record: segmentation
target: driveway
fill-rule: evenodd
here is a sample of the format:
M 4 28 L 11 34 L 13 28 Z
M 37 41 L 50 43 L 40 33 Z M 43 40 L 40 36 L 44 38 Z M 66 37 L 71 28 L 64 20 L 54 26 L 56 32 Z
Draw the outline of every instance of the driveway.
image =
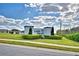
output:
M 41 48 L 32 47 L 24 46 L 15 45 L 5 44 L 0 43 L 0 56 L 68 56 L 79 55 L 79 54 L 78 54 L 74 52 L 62 51 L 49 49 Z

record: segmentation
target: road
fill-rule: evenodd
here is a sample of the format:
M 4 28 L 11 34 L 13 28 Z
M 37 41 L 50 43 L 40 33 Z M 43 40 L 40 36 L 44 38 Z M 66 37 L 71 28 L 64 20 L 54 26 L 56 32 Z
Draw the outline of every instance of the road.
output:
M 63 52 L 65 51 L 54 50 L 42 48 L 30 47 L 26 46 L 12 45 L 8 44 L 4 44 L 0 43 L 0 56 L 69 56 L 78 55 L 76 53 L 72 52 L 67 52 L 69 51 Z

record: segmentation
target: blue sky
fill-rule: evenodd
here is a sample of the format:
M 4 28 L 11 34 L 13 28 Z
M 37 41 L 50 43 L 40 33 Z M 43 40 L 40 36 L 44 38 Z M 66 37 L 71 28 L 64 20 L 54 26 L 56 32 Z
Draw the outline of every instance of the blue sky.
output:
M 23 5 L 25 4 L 19 3 L 18 4 L 12 3 L 14 4 L 10 3 L 12 4 L 8 3 L 10 4 L 4 3 L 6 4 L 0 4 L 0 15 L 2 15 L 9 18 L 19 19 L 23 19 L 29 17 L 29 13 L 27 12 L 31 11 L 31 8 L 27 8 Z M 36 11 L 32 11 L 34 15 L 34 13 Z M 30 15 L 31 17 L 31 14 Z
M 0 15 L 2 15 L 9 18 L 20 19 L 24 19 L 30 17 L 28 18 L 32 18 L 36 16 L 41 16 L 39 15 L 47 16 L 45 15 L 50 16 L 50 15 L 53 16 L 58 16 L 60 14 L 43 14 L 39 12 L 41 11 L 36 11 L 38 10 L 34 7 L 25 7 L 25 4 L 26 3 L 0 3 Z M 27 5 L 29 5 L 29 3 L 26 4 Z
M 9 18 L 9 20 L 13 19 L 14 21 L 13 22 L 14 22 L 14 24 L 17 24 L 16 22 L 14 22 L 15 20 L 20 19 L 22 20 L 29 18 L 29 19 L 34 20 L 34 17 L 45 16 L 47 17 L 49 16 L 51 19 L 53 16 L 59 16 L 59 13 L 48 13 L 48 14 L 46 13 L 47 12 L 47 10 L 45 9 L 46 11 L 43 10 L 41 11 L 40 9 L 42 9 L 42 7 L 40 8 L 40 4 L 38 4 L 38 5 L 37 4 L 31 4 L 31 3 L 0 3 L 0 16 L 3 16 L 2 19 L 0 19 L 0 21 L 5 19 L 5 18 Z M 43 21 L 43 19 L 41 20 L 40 19 L 37 19 L 38 21 L 35 21 L 34 23 L 32 23 L 32 25 L 36 26 L 36 27 L 43 27 L 43 26 L 48 26 L 48 21 L 47 22 Z M 26 20 L 26 21 L 20 21 L 20 23 L 24 24 L 29 22 L 29 20 Z M 50 23 L 51 21 L 49 21 L 50 24 L 49 26 L 52 24 Z M 6 22 L 8 22 L 7 19 L 6 19 Z M 4 25 L 5 21 L 3 22 Z M 21 24 L 18 24 L 18 25 L 21 25 Z M 49 5 L 47 7 L 49 7 Z M 48 10 L 49 8 L 47 8 Z M 50 10 L 50 12 L 52 11 Z M 44 14 L 43 12 L 45 12 Z M 31 22 L 29 23 L 30 24 Z M 39 23 L 39 26 L 38 26 Z M 40 25 L 43 25 L 43 26 Z M 40 21 L 42 21 L 40 22 Z M 37 6 L 36 5 L 37 5 Z M 49 10 L 48 11 L 49 11 Z M 51 16 L 51 17 L 50 16 Z M 10 22 L 10 21 L 9 21 Z M 12 21 L 11 22 L 12 22 Z M 19 21 L 18 21 L 19 22 Z M 34 24 L 35 24 L 35 25 Z
M 73 15 L 74 17 L 72 25 L 73 28 L 73 25 L 77 26 L 75 25 L 79 26 L 78 24 L 79 22 L 79 18 L 78 20 L 74 20 L 77 18 L 77 13 L 78 15 L 79 17 L 79 11 L 78 11 L 79 9 L 79 4 L 75 5 L 76 4 L 63 3 L 59 3 L 61 4 L 55 3 L 56 4 L 52 3 L 47 3 L 43 4 L 37 3 L 0 3 L 0 22 L 3 23 L 5 23 L 5 19 L 7 23 L 8 22 L 7 18 L 8 18 L 10 23 L 13 21 L 14 24 L 17 24 L 18 21 L 19 24 L 18 25 L 22 26 L 20 25 L 23 24 L 23 25 L 27 23 L 31 24 L 37 27 L 49 26 L 53 26 L 56 28 L 54 29 L 59 29 L 60 22 L 59 19 L 62 19 L 60 15 L 61 13 L 63 16 L 63 11 L 64 13 L 64 17 L 62 21 L 64 25 L 65 24 L 66 25 L 61 28 L 67 28 L 65 27 L 69 28 L 69 21 L 70 17 L 67 17 Z M 74 12 L 74 8 L 75 6 L 77 12 L 75 12 L 75 15 Z M 61 7 L 62 12 L 59 10 Z M 36 17 L 36 20 L 33 19 Z M 70 7 L 71 8 L 68 7 L 69 5 Z M 11 20 L 12 19 L 14 20 Z M 19 20 L 20 19 L 22 20 Z M 4 19 L 4 22 L 3 21 Z

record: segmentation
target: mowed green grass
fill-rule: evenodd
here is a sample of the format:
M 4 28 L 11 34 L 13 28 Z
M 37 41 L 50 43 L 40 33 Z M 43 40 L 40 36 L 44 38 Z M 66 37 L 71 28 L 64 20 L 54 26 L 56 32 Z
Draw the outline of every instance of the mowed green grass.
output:
M 79 48 L 73 48 L 69 47 L 57 46 L 51 45 L 53 46 L 49 45 L 39 44 L 27 42 L 16 41 L 6 40 L 0 40 L 0 43 L 13 44 L 18 45 L 29 46 L 36 47 L 45 48 L 52 49 L 63 50 L 76 52 L 79 52 Z
M 79 42 L 77 42 L 64 38 L 60 40 L 57 40 L 47 39 L 43 39 L 33 40 L 31 40 L 37 42 L 41 42 L 53 44 L 58 44 L 62 45 L 75 46 L 79 46 Z
M 59 40 L 53 39 L 36 39 L 32 40 L 34 39 L 30 40 L 28 39 L 30 41 L 41 42 L 53 44 L 58 44 L 71 46 L 79 46 L 79 42 L 78 42 L 64 38 L 63 38 Z M 22 35 L 18 34 L 10 34 L 4 33 L 0 33 L 0 39 L 12 39 L 19 40 L 23 40 Z M 26 40 L 27 40 L 27 39 L 23 39 Z
M 4 33 L 0 33 L 0 38 L 3 39 L 22 39 L 22 35 L 18 34 L 12 34 Z

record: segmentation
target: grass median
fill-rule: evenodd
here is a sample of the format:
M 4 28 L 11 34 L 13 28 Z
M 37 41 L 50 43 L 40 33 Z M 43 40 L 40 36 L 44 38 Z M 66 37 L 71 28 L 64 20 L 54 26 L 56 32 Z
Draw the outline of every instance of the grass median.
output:
M 67 39 L 63 37 L 62 40 L 58 40 L 46 39 L 41 39 L 35 40 L 31 40 L 29 41 L 39 42 L 52 44 L 57 44 L 61 45 L 74 46 L 79 47 L 79 42 L 74 41 Z
M 55 46 L 51 45 L 53 46 L 50 45 L 40 44 L 27 42 L 14 41 L 8 40 L 0 40 L 0 43 L 5 43 L 10 44 L 21 45 L 26 46 L 39 47 L 43 48 L 54 49 L 63 50 L 68 51 L 79 52 L 79 48 L 75 48 L 65 47 L 59 46 Z
M 79 47 L 79 42 L 74 42 L 76 41 L 69 40 L 65 38 L 62 38 L 61 40 L 61 36 L 44 36 L 50 39 L 43 38 L 43 40 L 40 36 L 42 35 L 25 35 L 25 36 L 18 34 L 10 34 L 4 33 L 0 33 L 0 39 L 7 39 L 5 40 L 0 40 L 0 43 L 15 44 L 18 45 L 30 46 L 37 47 L 45 48 L 54 49 L 64 50 L 71 51 L 79 52 L 79 48 L 72 48 L 68 47 L 56 46 L 52 45 L 51 47 L 51 45 L 39 44 L 27 42 L 13 41 L 11 41 L 11 39 L 14 40 L 22 40 L 34 42 L 46 43 L 51 44 L 55 44 L 69 46 L 74 46 Z M 24 39 L 23 40 L 23 38 L 24 38 Z M 29 40 L 29 38 L 30 38 L 30 39 Z M 41 38 L 41 39 L 40 40 L 40 38 Z M 54 39 L 51 39 L 52 38 Z

